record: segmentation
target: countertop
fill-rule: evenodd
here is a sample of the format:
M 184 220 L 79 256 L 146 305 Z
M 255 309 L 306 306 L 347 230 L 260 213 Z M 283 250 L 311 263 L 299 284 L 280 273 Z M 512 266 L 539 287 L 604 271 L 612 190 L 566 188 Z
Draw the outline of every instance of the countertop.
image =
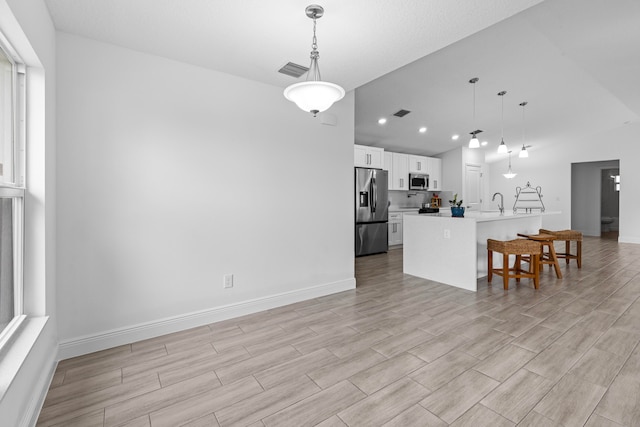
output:
M 548 212 L 515 213 L 511 210 L 505 212 L 501 215 L 499 211 L 466 211 L 464 217 L 458 219 L 463 220 L 468 219 L 477 222 L 500 221 L 528 217 L 559 214 L 562 212 L 556 211 Z M 406 214 L 422 217 L 434 217 L 451 218 L 451 212 L 447 209 L 441 209 L 440 213 L 426 214 L 420 214 L 416 212 L 409 212 Z
M 415 212 L 417 213 L 420 208 L 421 207 L 389 207 L 388 211 L 391 213 L 394 212 Z

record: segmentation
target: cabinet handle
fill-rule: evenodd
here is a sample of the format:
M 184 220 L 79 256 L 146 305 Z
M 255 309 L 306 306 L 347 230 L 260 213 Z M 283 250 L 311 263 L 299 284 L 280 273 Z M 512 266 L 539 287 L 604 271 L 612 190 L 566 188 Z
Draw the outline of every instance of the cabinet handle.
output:
M 438 187 L 438 181 L 436 180 L 434 180 L 434 189 L 437 189 Z
M 397 231 L 397 224 L 394 223 L 393 226 L 393 233 L 396 233 Z
M 403 178 L 400 178 L 400 186 L 401 188 L 404 187 L 404 183 L 403 180 L 404 182 Z
M 421 162 L 418 162 L 417 166 L 417 170 L 419 170 L 420 172 L 421 168 Z
M 367 157 L 367 161 L 366 159 L 367 165 L 370 165 L 371 163 L 371 159 L 370 161 L 371 157 L 370 156 L 372 155 L 368 154 L 366 155 Z

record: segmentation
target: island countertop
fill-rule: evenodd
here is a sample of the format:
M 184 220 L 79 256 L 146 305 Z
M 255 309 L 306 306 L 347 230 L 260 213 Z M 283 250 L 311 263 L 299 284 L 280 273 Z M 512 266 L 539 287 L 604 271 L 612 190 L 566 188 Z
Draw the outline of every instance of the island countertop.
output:
M 486 242 L 488 238 L 499 240 L 508 240 L 517 238 L 517 233 L 537 233 L 542 224 L 542 216 L 555 214 L 558 212 L 537 212 L 523 213 L 505 212 L 502 216 L 499 212 L 467 211 L 464 217 L 453 217 L 446 210 L 436 214 L 403 213 L 403 271 L 409 274 L 473 291 L 477 291 L 477 279 L 487 275 L 487 253 Z M 497 268 L 502 265 L 502 258 L 494 255 L 494 264 Z
M 466 211 L 463 217 L 456 217 L 455 220 L 460 220 L 471 219 L 477 222 L 512 220 L 527 217 L 539 217 L 545 215 L 552 215 L 561 213 L 559 212 L 521 212 L 515 213 L 512 211 L 506 211 L 502 214 L 498 211 Z M 423 217 L 436 217 L 453 218 L 450 211 L 442 209 L 440 213 L 420 214 L 416 212 L 405 212 L 405 215 L 413 215 Z

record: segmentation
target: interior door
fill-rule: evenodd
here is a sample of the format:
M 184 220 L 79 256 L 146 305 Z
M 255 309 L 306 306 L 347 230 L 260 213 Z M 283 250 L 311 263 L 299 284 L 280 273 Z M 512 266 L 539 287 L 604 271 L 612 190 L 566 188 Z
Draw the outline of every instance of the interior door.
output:
M 464 206 L 468 209 L 476 211 L 481 210 L 482 198 L 482 177 L 481 166 L 476 164 L 465 164 L 465 184 L 463 200 L 464 200 Z

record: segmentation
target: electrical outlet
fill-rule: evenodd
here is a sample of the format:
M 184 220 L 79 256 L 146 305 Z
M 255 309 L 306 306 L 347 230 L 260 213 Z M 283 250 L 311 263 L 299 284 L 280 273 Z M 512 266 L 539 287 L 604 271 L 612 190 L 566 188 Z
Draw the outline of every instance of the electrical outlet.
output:
M 444 229 L 444 237 L 445 239 L 449 239 L 451 238 L 451 234 L 450 229 Z
M 233 274 L 225 274 L 223 277 L 223 287 L 226 288 L 232 288 L 233 286 Z

